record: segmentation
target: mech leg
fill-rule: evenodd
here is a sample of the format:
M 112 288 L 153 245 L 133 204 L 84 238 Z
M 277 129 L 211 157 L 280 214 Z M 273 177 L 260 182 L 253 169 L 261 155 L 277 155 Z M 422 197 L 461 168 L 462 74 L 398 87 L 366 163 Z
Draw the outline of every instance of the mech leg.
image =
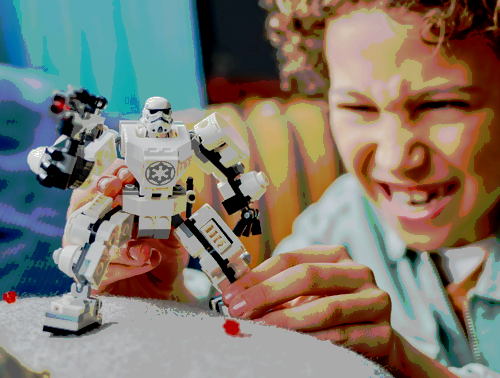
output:
M 50 310 L 46 313 L 44 321 L 44 331 L 55 333 L 75 333 L 80 334 L 95 326 L 102 324 L 102 315 L 98 312 L 102 305 L 100 299 L 90 297 L 91 287 L 97 289 L 100 285 L 109 264 L 111 258 L 132 236 L 133 223 L 134 217 L 130 214 L 122 212 L 120 207 L 112 209 L 112 199 L 101 194 L 94 200 L 71 215 L 66 226 L 65 235 L 70 244 L 55 251 L 53 257 L 60 270 L 69 276 L 77 279 L 78 283 L 72 284 L 71 291 L 51 303 Z
M 222 293 L 230 284 L 250 270 L 248 265 L 251 261 L 251 257 L 238 238 L 211 206 L 205 204 L 200 209 L 187 219 L 174 230 L 174 235 L 188 251 L 193 258 L 200 258 L 200 264 L 202 269 L 217 290 Z M 175 217 L 173 221 L 178 222 L 179 217 Z

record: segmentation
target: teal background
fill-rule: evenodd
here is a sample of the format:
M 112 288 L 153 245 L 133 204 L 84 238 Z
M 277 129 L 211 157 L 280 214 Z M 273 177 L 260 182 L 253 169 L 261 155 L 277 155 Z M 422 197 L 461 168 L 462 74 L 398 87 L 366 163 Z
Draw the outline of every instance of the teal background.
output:
M 16 54 L 16 45 L 23 44 L 26 54 L 18 58 L 29 67 L 39 67 L 46 73 L 58 76 L 63 82 L 87 88 L 91 93 L 98 93 L 109 100 L 108 112 L 137 113 L 146 99 L 152 96 L 162 96 L 170 99 L 176 110 L 199 108 L 203 105 L 201 65 L 198 46 L 197 23 L 192 0 L 87 0 L 83 1 L 57 0 L 44 1 L 14 0 L 13 4 L 20 27 L 20 36 L 11 38 L 12 50 Z
M 65 91 L 69 83 L 75 88 L 84 87 L 94 94 L 106 97 L 109 103 L 104 115 L 108 126 L 117 127 L 119 119 L 138 119 L 143 105 L 147 98 L 154 96 L 166 96 L 175 111 L 201 109 L 206 102 L 196 11 L 193 0 L 85 0 L 1 0 L 0 5 L 1 28 L 0 33 L 0 295 L 13 289 L 20 297 L 35 295 L 59 295 L 68 291 L 73 280 L 59 271 L 52 259 L 52 252 L 60 247 L 71 190 L 64 191 L 42 187 L 28 167 L 26 159 L 30 150 L 39 146 L 51 145 L 57 137 L 57 120 L 48 116 L 48 110 L 54 90 Z

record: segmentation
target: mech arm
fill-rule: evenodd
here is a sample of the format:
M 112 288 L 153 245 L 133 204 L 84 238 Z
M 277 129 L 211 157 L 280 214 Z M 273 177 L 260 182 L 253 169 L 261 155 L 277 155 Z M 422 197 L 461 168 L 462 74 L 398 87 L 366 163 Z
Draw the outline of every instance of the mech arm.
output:
M 236 130 L 218 113 L 214 113 L 197 124 L 196 124 L 191 132 L 192 144 L 195 155 L 195 161 L 205 173 L 211 174 L 219 180 L 218 187 L 224 199 L 222 203 L 229 216 L 241 210 L 241 219 L 232 231 L 238 236 L 248 236 L 261 234 L 260 222 L 258 218 L 259 211 L 250 207 L 251 203 L 258 200 L 265 193 L 268 181 L 264 173 L 250 172 L 244 174 L 244 167 L 241 161 L 249 155 L 248 147 Z
M 103 97 L 96 97 L 83 90 L 72 91 L 65 95 L 61 94 L 55 94 L 50 111 L 60 118 L 59 127 L 60 136 L 51 147 L 40 147 L 31 151 L 28 157 L 28 163 L 32 171 L 37 175 L 37 179 L 44 187 L 56 187 L 61 189 L 85 187 L 84 182 L 93 175 L 100 175 L 117 158 L 116 145 L 119 141 L 118 133 L 103 125 L 104 119 L 100 114 L 107 104 L 107 100 Z

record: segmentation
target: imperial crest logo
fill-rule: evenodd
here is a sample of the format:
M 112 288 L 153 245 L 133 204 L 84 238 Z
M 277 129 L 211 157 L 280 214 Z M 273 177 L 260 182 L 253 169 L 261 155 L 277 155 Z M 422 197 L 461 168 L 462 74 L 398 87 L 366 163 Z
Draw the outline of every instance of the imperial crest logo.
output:
M 146 170 L 145 175 L 147 181 L 153 185 L 158 186 L 165 185 L 172 181 L 175 177 L 175 168 L 171 163 L 167 162 L 156 162 L 149 165 Z

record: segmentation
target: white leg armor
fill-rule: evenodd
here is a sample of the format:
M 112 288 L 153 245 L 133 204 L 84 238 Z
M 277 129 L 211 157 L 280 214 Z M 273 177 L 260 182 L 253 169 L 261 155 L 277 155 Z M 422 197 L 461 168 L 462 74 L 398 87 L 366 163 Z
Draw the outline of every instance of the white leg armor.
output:
M 238 238 L 211 206 L 205 204 L 187 220 L 174 230 L 174 234 L 179 241 L 188 251 L 191 256 L 195 258 L 200 258 L 200 264 L 202 269 L 217 290 L 221 292 L 227 288 L 230 284 L 250 270 L 248 265 L 251 257 Z
M 70 216 L 65 229 L 65 235 L 68 245 L 55 251 L 53 257 L 60 270 L 70 276 L 78 279 L 79 283 L 72 284 L 71 292 L 52 302 L 50 311 L 46 313 L 44 324 L 44 331 L 55 333 L 64 333 L 64 331 L 78 332 L 87 327 L 98 324 L 102 324 L 102 316 L 98 313 L 102 301 L 90 297 L 91 287 L 97 289 L 100 285 L 109 264 L 111 257 L 131 238 L 134 216 L 115 209 L 111 211 L 112 199 L 101 194 L 90 203 L 81 208 Z

